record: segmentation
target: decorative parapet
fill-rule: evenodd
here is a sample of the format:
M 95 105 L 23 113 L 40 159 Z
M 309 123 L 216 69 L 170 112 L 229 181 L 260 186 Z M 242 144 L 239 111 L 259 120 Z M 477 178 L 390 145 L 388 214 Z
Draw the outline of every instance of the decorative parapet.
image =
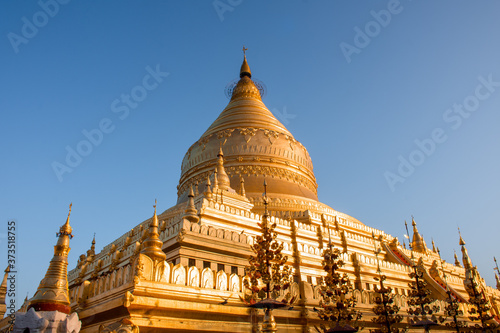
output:
M 388 270 L 393 270 L 398 272 L 409 273 L 412 269 L 408 266 L 392 262 L 379 259 L 380 267 L 383 271 Z M 377 266 L 377 262 L 375 258 L 370 256 L 366 256 L 361 254 L 357 254 L 357 258 L 360 264 L 370 265 L 374 267 L 374 270 Z
M 70 296 L 73 301 L 81 297 L 85 297 L 90 301 L 102 298 L 105 293 L 112 291 L 130 283 L 141 284 L 141 281 L 151 281 L 162 284 L 163 283 L 180 286 L 240 293 L 245 293 L 246 289 L 243 283 L 244 275 L 230 274 L 223 271 L 214 271 L 209 268 L 200 269 L 195 266 L 185 266 L 181 264 L 173 265 L 165 261 L 163 273 L 160 276 L 154 277 L 152 267 L 143 267 L 139 275 L 133 265 L 127 265 L 110 274 L 98 278 L 93 281 L 85 283 L 70 289 Z M 305 296 L 311 305 L 317 305 L 320 299 L 319 286 L 309 283 L 305 281 L 301 281 L 304 285 Z M 374 304 L 374 292 L 365 290 L 354 290 L 354 294 L 359 304 L 369 305 Z M 290 290 L 293 296 L 298 296 L 300 289 L 298 283 L 291 283 Z M 397 303 L 401 306 L 406 306 L 406 296 L 402 295 L 396 295 Z M 349 254 L 342 254 L 342 259 L 346 262 L 350 262 Z M 133 303 L 133 296 L 128 297 Z M 133 277 L 138 277 L 135 282 Z

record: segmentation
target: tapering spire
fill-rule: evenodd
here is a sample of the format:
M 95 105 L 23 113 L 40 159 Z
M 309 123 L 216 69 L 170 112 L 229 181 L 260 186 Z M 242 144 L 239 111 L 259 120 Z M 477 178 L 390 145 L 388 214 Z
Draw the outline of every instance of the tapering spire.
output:
M 204 195 L 206 198 L 210 200 L 212 197 L 212 191 L 211 186 L 210 175 L 208 175 L 207 178 L 205 190 Z
M 498 266 L 498 263 L 495 256 L 493 258 L 495 263 L 495 267 L 494 269 L 496 272 L 495 271 L 496 286 L 499 291 L 500 289 L 500 281 L 498 276 L 497 273 L 500 274 L 500 270 Z
M 193 188 L 191 185 L 189 193 L 187 204 L 184 216 L 188 221 L 197 223 L 199 220 L 198 213 L 194 203 L 194 195 Z
M 95 243 L 96 245 L 95 236 L 95 232 L 93 238 L 93 239 L 91 243 L 91 246 L 89 250 L 87 250 L 87 257 L 90 257 L 95 255 Z
M 221 146 L 219 149 L 216 171 L 216 177 L 215 177 L 217 180 L 218 188 L 222 190 L 228 190 L 230 187 L 230 181 L 223 164 L 223 151 Z
M 69 315 L 71 309 L 69 305 L 67 271 L 67 257 L 70 250 L 69 242 L 72 237 L 72 229 L 69 222 L 70 218 L 72 204 L 70 204 L 68 216 L 65 224 L 62 226 L 57 234 L 58 240 L 54 248 L 54 255 L 50 263 L 45 276 L 42 280 L 34 296 L 30 301 L 29 308 L 32 308 L 36 311 L 58 311 Z
M 219 189 L 218 180 L 218 175 L 217 166 L 214 171 L 214 179 L 213 192 L 216 193 L 217 193 L 218 189 Z
M 62 227 L 61 225 L 60 232 L 58 233 L 62 234 L 71 235 L 72 229 L 70 225 L 70 216 L 72 207 L 72 203 L 70 203 L 69 208 L 69 210 L 66 222 L 65 223 Z M 72 239 L 72 236 L 71 237 Z
M 154 215 L 150 224 L 147 237 L 143 243 L 143 247 L 141 251 L 142 254 L 146 255 L 155 261 L 161 261 L 166 259 L 166 254 L 162 251 L 162 247 L 163 243 L 159 238 L 158 227 L 158 218 L 156 212 L 156 208 L 157 202 L 155 198 Z
M 251 78 L 251 71 L 249 66 L 247 62 L 246 55 L 246 50 L 249 50 L 243 46 L 244 58 L 240 71 L 240 78 L 244 78 L 242 77 L 247 76 L 250 78 Z
M 417 225 L 412 215 L 413 236 L 412 243 L 411 245 L 413 250 L 414 251 L 422 253 L 426 253 L 427 251 L 427 247 L 423 238 L 419 233 L 417 227 Z
M 24 300 L 23 301 L 23 302 L 19 311 L 22 312 L 27 312 L 29 304 L 28 294 L 27 294 Z
M 246 54 L 244 54 L 244 59 L 240 69 L 240 79 L 234 88 L 232 89 L 231 100 L 232 101 L 238 98 L 253 99 L 262 100 L 262 86 L 257 87 L 255 83 L 251 78 L 252 76 L 251 71 L 246 58 Z M 244 52 L 248 49 L 243 48 Z
M 464 246 L 466 244 L 461 235 L 460 230 L 461 229 L 457 229 L 459 230 L 459 244 L 460 246 Z
M 437 252 L 433 238 L 432 240 L 432 251 L 436 253 Z
M 455 250 L 454 251 L 455 266 L 459 267 L 463 267 L 462 266 L 459 260 Z
M 240 175 L 240 190 L 239 194 L 242 196 L 245 196 L 244 178 Z
M 465 269 L 468 270 L 472 269 L 473 266 L 468 254 L 468 252 L 465 246 L 466 244 L 461 235 L 460 230 L 458 227 L 459 237 L 460 237 L 459 244 L 461 247 L 462 257 L 462 261 Z
M 198 181 L 195 181 L 194 191 L 194 195 L 197 196 L 199 195 L 199 185 Z

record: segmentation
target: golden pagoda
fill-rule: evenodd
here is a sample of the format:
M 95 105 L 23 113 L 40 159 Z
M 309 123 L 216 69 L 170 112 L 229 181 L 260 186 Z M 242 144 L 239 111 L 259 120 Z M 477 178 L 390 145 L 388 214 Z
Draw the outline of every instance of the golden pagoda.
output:
M 60 227 L 58 234 L 57 232 L 58 239 L 57 243 L 54 247 L 54 256 L 50 262 L 49 267 L 35 294 L 29 303 L 28 309 L 33 308 L 37 311 L 59 311 L 63 313 L 69 314 L 71 310 L 68 294 L 67 269 L 68 264 L 67 257 L 70 250 L 69 241 L 73 236 L 70 224 L 71 205 L 70 205 L 67 219 L 64 225 Z
M 347 274 L 353 283 L 352 295 L 356 301 L 356 307 L 363 315 L 361 324 L 367 329 L 378 327 L 373 321 L 377 281 L 381 270 L 385 277 L 384 286 L 392 288 L 394 304 L 401 308 L 400 314 L 407 314 L 410 275 L 414 261 L 418 263 L 433 298 L 443 310 L 449 293 L 460 302 L 460 309 L 468 316 L 468 294 L 464 284 L 469 266 L 441 262 L 438 252 L 428 249 L 413 220 L 412 251 L 406 249 L 395 237 L 370 226 L 319 201 L 312 162 L 307 150 L 268 109 L 262 101 L 261 86 L 254 82 L 245 54 L 240 71 L 240 79 L 231 89 L 230 102 L 197 141 L 189 147 L 182 161 L 176 204 L 157 215 L 156 208 L 153 216 L 120 236 L 96 254 L 93 250 L 81 255 L 78 264 L 68 273 L 69 291 L 69 306 L 80 316 L 83 332 L 257 332 L 262 329 L 264 311 L 248 307 L 242 300 L 251 292 L 245 286 L 245 272 L 254 239 L 261 231 L 260 225 L 265 209 L 269 210 L 269 221 L 276 224 L 276 241 L 283 244 L 283 252 L 293 270 L 293 280 L 288 289 L 295 304 L 272 311 L 277 325 L 271 330 L 279 332 L 313 332 L 322 322 L 315 310 L 321 302 L 320 281 L 325 275 L 322 264 L 324 250 L 331 244 L 339 249 L 343 265 L 340 271 Z M 497 316 L 500 302 L 500 290 L 485 286 L 485 292 L 493 305 L 491 313 Z M 43 299 L 38 292 L 31 306 L 41 306 Z M 262 198 L 262 185 L 267 182 L 266 206 Z M 61 293 L 61 308 L 68 305 Z M 407 315 L 400 325 L 409 325 Z M 380 249 L 374 254 L 374 241 Z M 433 327 L 436 332 L 447 328 Z M 45 283 L 38 290 L 45 290 Z
M 67 277 L 68 255 L 70 250 L 69 243 L 72 236 L 72 228 L 70 225 L 71 204 L 70 203 L 68 216 L 65 223 L 61 226 L 57 235 L 58 239 L 54 249 L 54 255 L 50 263 L 44 278 L 41 281 L 35 294 L 30 300 L 26 299 L 20 310 L 15 315 L 15 320 L 12 326 L 5 329 L 5 333 L 11 331 L 15 333 L 28 332 L 37 332 L 41 333 L 58 332 L 76 333 L 80 332 L 81 324 L 77 313 L 71 311 Z M 5 323 L 5 319 L 0 324 L 0 331 Z

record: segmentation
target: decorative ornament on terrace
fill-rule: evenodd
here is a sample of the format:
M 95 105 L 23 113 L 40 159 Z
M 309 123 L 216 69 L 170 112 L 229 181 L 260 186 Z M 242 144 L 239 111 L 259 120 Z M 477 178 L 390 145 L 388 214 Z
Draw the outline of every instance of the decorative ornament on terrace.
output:
M 352 284 L 347 273 L 342 274 L 338 271 L 344 264 L 341 259 L 341 253 L 339 249 L 333 247 L 330 234 L 330 230 L 328 227 L 329 245 L 323 252 L 323 258 L 322 265 L 327 275 L 321 278 L 319 282 L 321 299 L 319 304 L 320 308 L 317 312 L 319 317 L 323 322 L 320 326 L 322 331 L 326 333 L 337 332 L 357 332 L 360 328 L 358 322 L 362 316 L 360 311 L 355 310 L 356 302 L 353 292 Z
M 430 297 L 431 292 L 427 286 L 427 283 L 424 278 L 425 267 L 421 256 L 417 264 L 414 262 L 413 247 L 410 242 L 412 272 L 408 275 L 413 281 L 408 284 L 410 288 L 409 294 L 408 305 L 409 306 L 408 313 L 410 317 L 409 321 L 412 326 L 423 327 L 426 333 L 429 331 L 431 326 L 437 325 L 437 318 L 435 314 L 440 311 L 440 307 L 432 304 L 435 300 Z M 405 224 L 407 233 L 407 238 L 409 239 L 408 227 L 405 220 Z M 415 228 L 415 223 L 412 218 L 413 224 Z
M 467 327 L 467 322 L 458 320 L 458 316 L 463 316 L 463 311 L 460 310 L 459 306 L 460 302 L 453 296 L 451 291 L 448 285 L 447 278 L 444 268 L 443 261 L 441 258 L 439 248 L 437 248 L 437 252 L 441 263 L 441 267 L 444 280 L 446 284 L 446 292 L 448 296 L 446 300 L 447 305 L 444 310 L 444 316 L 439 316 L 439 320 L 442 324 L 447 318 L 452 318 L 452 321 L 445 323 L 446 326 L 454 329 L 458 333 L 463 332 Z
M 370 333 L 404 333 L 408 331 L 408 328 L 400 328 L 395 325 L 399 324 L 403 319 L 403 316 L 399 314 L 400 307 L 394 304 L 394 295 L 391 287 L 385 287 L 383 283 L 386 279 L 386 276 L 382 274 L 380 267 L 378 256 L 381 252 L 380 248 L 377 248 L 375 235 L 372 231 L 372 236 L 374 243 L 374 251 L 377 261 L 377 273 L 380 276 L 373 278 L 380 283 L 380 287 L 375 287 L 375 293 L 377 294 L 375 297 L 375 305 L 371 310 L 378 316 L 372 319 L 372 321 L 380 326 L 380 328 L 374 329 L 370 329 Z
M 264 195 L 263 197 L 265 209 L 264 213 L 262 217 L 262 221 L 259 225 L 262 234 L 255 237 L 251 249 L 254 253 L 249 259 L 249 264 L 245 269 L 246 277 L 243 282 L 249 292 L 244 295 L 243 301 L 249 306 L 253 308 L 261 308 L 265 310 L 264 319 L 262 326 L 262 332 L 276 332 L 277 329 L 272 310 L 276 308 L 280 308 L 293 303 L 295 299 L 288 290 L 290 286 L 292 273 L 291 267 L 286 264 L 288 257 L 282 254 L 283 247 L 283 243 L 277 241 L 276 222 L 271 222 L 269 216 L 267 206 L 268 202 L 267 191 L 267 184 L 264 180 Z
M 459 243 L 461 247 L 463 264 L 466 271 L 466 277 L 464 282 L 465 288 L 469 295 L 469 305 L 471 305 L 469 319 L 474 322 L 470 327 L 475 328 L 475 331 L 488 332 L 498 332 L 499 326 L 491 314 L 491 304 L 486 294 L 486 286 L 477 269 L 477 267 L 473 266 L 465 246 L 465 242 L 460 235 L 460 241 Z

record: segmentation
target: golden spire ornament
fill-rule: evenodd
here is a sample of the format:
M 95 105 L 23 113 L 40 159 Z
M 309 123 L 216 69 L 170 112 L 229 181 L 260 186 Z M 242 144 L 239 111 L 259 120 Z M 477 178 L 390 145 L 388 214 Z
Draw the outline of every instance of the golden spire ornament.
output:
M 423 238 L 418 231 L 416 223 L 412 215 L 413 236 L 411 244 L 412 250 L 421 253 L 426 253 L 427 251 L 427 247 Z
M 70 250 L 69 242 L 72 237 L 72 229 L 70 225 L 70 217 L 72 204 L 70 204 L 68 216 L 65 224 L 61 226 L 59 232 L 55 235 L 59 238 L 54 248 L 54 255 L 50 263 L 45 276 L 41 281 L 36 293 L 30 301 L 28 309 L 32 308 L 36 311 L 58 311 L 69 315 L 71 309 L 69 305 L 70 303 L 68 292 L 67 267 L 68 264 L 67 257 Z
M 462 266 L 459 260 L 455 250 L 454 251 L 454 258 L 455 262 L 454 265 L 458 267 L 462 267 Z
M 89 250 L 87 250 L 87 257 L 91 257 L 90 258 L 94 256 L 95 254 L 95 243 L 96 245 L 95 236 L 96 234 L 94 233 L 93 239 L 91 243 L 91 246 Z
M 218 187 L 221 190 L 228 190 L 230 187 L 230 181 L 224 167 L 224 163 L 222 146 L 220 146 L 218 155 L 217 156 L 218 160 L 217 158 L 216 176 Z
M 143 243 L 143 247 L 141 251 L 142 254 L 146 255 L 155 261 L 162 261 L 166 259 L 166 254 L 162 251 L 162 247 L 163 243 L 159 238 L 158 227 L 159 226 L 158 219 L 156 212 L 156 208 L 157 202 L 155 198 L 154 211 L 154 215 L 150 224 L 147 237 Z
M 251 77 L 251 73 L 250 68 L 247 62 L 246 56 L 246 52 L 248 49 L 243 46 L 244 58 L 244 60 L 240 70 L 240 78 L 243 78 L 243 76 L 248 76 L 250 79 Z
M 218 189 L 219 191 L 218 177 L 218 173 L 217 166 L 214 171 L 214 180 L 213 191 L 217 196 Z
M 245 196 L 246 195 L 245 190 L 244 183 L 244 179 L 242 175 L 240 175 L 240 189 L 239 193 L 241 196 Z
M 244 54 L 244 58 L 240 70 L 240 78 L 237 82 L 230 83 L 226 89 L 226 95 L 231 101 L 235 100 L 239 98 L 250 99 L 255 99 L 261 101 L 263 96 L 265 95 L 265 86 L 260 82 L 256 81 L 252 79 L 252 74 L 248 63 L 246 58 L 246 54 Z
M 187 205 L 185 211 L 184 218 L 191 222 L 197 223 L 199 220 L 198 212 L 195 206 L 194 201 L 194 195 L 193 188 L 191 185 L 190 188 L 188 196 L 188 200 Z
M 213 199 L 212 198 L 212 191 L 211 186 L 210 175 L 208 175 L 207 178 L 205 187 L 204 196 L 209 200 Z
M 473 266 L 469 256 L 468 253 L 468 252 L 465 246 L 466 244 L 461 235 L 460 228 L 458 228 L 459 236 L 459 244 L 461 247 L 462 257 L 462 261 L 465 269 L 468 270 L 472 269 Z

